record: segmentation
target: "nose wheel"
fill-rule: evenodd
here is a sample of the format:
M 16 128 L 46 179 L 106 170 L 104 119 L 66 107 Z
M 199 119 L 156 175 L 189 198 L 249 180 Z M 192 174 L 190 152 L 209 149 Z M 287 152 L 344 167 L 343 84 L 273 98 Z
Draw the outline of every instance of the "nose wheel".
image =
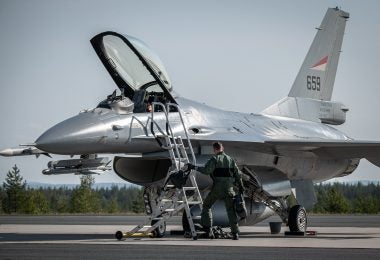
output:
M 290 231 L 293 232 L 306 232 L 307 226 L 307 216 L 305 208 L 300 205 L 295 205 L 290 209 L 289 214 L 288 222 Z
M 165 236 L 166 228 L 166 221 L 162 221 L 162 222 L 153 232 L 154 237 L 159 238 L 161 238 Z M 151 224 L 152 226 L 159 220 L 152 220 Z

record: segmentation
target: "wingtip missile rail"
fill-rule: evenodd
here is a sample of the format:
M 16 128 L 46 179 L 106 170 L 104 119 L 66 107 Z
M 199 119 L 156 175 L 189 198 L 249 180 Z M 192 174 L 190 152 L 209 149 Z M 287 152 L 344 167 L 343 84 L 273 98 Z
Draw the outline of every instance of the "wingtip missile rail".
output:
M 49 154 L 35 147 L 28 147 L 26 148 L 10 148 L 4 149 L 0 151 L 0 156 L 8 157 L 15 156 L 36 155 L 35 156 L 37 157 L 42 154 L 47 155 L 45 156 L 51 157 Z

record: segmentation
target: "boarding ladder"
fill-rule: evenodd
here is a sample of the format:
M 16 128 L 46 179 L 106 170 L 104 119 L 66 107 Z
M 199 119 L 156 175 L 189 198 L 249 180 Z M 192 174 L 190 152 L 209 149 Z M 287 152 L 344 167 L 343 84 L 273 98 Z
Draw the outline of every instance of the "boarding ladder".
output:
M 115 238 L 120 239 L 130 237 L 142 237 L 146 236 L 155 237 L 161 237 L 164 235 L 155 231 L 169 219 L 183 210 L 186 214 L 190 230 L 190 234 L 184 234 L 189 235 L 195 240 L 197 239 L 197 234 L 194 223 L 194 219 L 200 219 L 200 216 L 192 216 L 190 210 L 191 205 L 198 205 L 202 210 L 203 201 L 194 175 L 194 171 L 190 171 L 188 178 L 191 182 L 187 182 L 188 186 L 177 188 L 168 181 L 171 175 L 183 169 L 186 164 L 191 162 L 190 161 L 187 151 L 190 152 L 192 164 L 196 165 L 196 160 L 189 136 L 184 122 L 180 107 L 177 104 L 169 103 L 165 106 L 164 104 L 157 102 L 152 102 L 153 107 L 150 118 L 150 131 L 161 147 L 168 151 L 173 166 L 170 168 L 165 181 L 165 185 L 162 187 L 161 192 L 157 199 L 158 203 L 151 211 L 149 218 L 142 224 L 125 233 L 118 231 Z M 173 131 L 172 124 L 169 115 L 171 109 L 179 114 L 179 119 L 185 135 L 185 143 L 180 135 L 175 135 Z M 156 109 L 158 107 L 165 117 L 165 131 L 162 130 L 155 119 Z M 154 130 L 155 126 L 159 133 Z

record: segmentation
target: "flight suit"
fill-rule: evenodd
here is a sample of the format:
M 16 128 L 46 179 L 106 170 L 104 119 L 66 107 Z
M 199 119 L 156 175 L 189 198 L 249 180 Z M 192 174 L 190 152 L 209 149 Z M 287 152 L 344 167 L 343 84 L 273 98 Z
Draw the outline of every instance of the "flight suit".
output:
M 207 228 L 212 227 L 212 215 L 211 206 L 218 200 L 223 200 L 225 204 L 232 234 L 236 234 L 239 233 L 238 224 L 238 220 L 234 208 L 234 203 L 233 198 L 235 195 L 234 186 L 235 182 L 241 193 L 243 190 L 243 184 L 239 170 L 234 160 L 229 156 L 223 152 L 220 152 L 208 160 L 204 167 L 197 167 L 196 170 L 206 175 L 210 175 L 213 180 L 213 185 L 211 190 L 203 202 L 203 207 L 201 215 L 201 222 L 202 226 Z

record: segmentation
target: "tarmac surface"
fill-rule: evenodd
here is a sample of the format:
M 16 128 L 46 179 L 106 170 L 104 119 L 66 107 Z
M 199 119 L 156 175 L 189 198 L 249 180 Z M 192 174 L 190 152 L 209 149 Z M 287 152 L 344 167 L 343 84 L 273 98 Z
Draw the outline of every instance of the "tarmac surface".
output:
M 144 220 L 144 216 L 136 215 L 45 215 L 41 216 L 21 215 L 0 215 L 0 224 L 39 224 L 43 225 L 47 224 L 52 225 L 134 225 L 139 223 Z M 308 215 L 308 225 L 315 227 L 380 227 L 380 215 Z M 270 221 L 282 221 L 278 216 L 273 216 L 255 225 L 256 226 L 268 226 Z M 168 224 L 175 225 L 181 225 L 181 216 L 174 216 L 173 218 L 169 219 Z
M 163 238 L 129 238 L 119 241 L 114 238 L 114 233 L 118 230 L 127 231 L 143 220 L 143 216 L 0 216 L 0 259 L 26 258 L 31 259 L 60 259 L 64 258 L 93 259 L 105 259 L 119 257 L 130 259 L 206 259 L 303 259 L 380 259 L 380 215 L 333 215 L 325 216 L 319 215 L 309 216 L 309 229 L 317 232 L 316 236 L 285 236 L 284 231 L 288 230 L 284 225 L 280 234 L 271 234 L 268 225 L 268 221 L 278 221 L 276 217 L 251 227 L 241 227 L 241 233 L 240 240 L 234 241 L 227 239 L 198 239 L 196 242 L 181 235 L 170 235 L 169 230 L 180 230 L 180 216 L 168 222 L 167 235 Z

